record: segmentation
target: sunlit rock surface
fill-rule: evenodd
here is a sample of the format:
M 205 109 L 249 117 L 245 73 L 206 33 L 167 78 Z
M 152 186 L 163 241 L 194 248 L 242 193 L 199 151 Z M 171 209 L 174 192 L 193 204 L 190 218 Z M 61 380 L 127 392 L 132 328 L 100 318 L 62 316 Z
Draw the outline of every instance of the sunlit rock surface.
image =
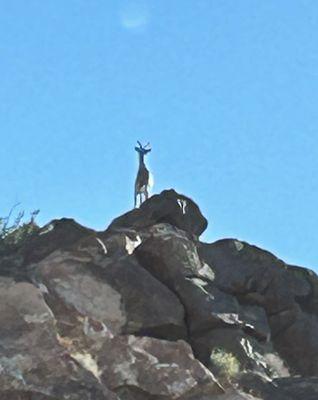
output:
M 208 224 L 197 205 L 190 199 L 169 189 L 151 198 L 140 207 L 115 219 L 105 231 L 99 232 L 84 227 L 69 219 L 54 220 L 41 228 L 13 251 L 0 254 L 0 400 L 97 400 L 101 399 L 118 400 L 288 400 L 318 400 L 318 278 L 312 270 L 288 265 L 269 252 L 235 239 L 223 239 L 211 244 L 201 243 L 198 238 Z

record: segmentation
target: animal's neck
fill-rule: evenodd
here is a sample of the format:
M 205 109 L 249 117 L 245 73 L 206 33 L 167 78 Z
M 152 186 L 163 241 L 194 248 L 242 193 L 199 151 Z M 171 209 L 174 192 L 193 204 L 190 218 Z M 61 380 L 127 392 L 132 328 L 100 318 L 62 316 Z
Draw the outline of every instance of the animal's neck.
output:
M 141 166 L 145 166 L 144 159 L 144 154 L 139 153 L 139 164 L 140 168 Z

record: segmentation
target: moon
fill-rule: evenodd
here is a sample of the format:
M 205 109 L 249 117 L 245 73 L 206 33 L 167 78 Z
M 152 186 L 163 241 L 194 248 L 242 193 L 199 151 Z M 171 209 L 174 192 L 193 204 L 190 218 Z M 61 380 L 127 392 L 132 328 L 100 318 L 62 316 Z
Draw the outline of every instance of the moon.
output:
M 150 13 L 149 6 L 147 6 L 146 2 L 142 1 L 131 0 L 123 3 L 119 11 L 119 16 L 122 27 L 128 30 L 133 31 L 143 31 L 149 23 L 150 19 Z

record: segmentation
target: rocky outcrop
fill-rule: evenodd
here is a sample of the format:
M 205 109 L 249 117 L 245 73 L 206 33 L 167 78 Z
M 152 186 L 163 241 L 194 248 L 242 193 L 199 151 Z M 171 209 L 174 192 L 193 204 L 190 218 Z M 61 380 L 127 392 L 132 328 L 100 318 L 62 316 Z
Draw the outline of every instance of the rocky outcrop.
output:
M 198 236 L 207 228 L 207 221 L 201 213 L 198 207 L 191 199 L 172 190 L 165 190 L 159 195 L 155 195 L 141 205 L 139 209 L 135 209 L 114 220 L 111 224 L 108 229 L 113 230 L 125 228 L 134 228 L 138 230 L 144 228 L 146 228 L 159 223 L 167 223 L 192 234 Z
M 274 346 L 287 363 L 293 372 L 307 376 L 318 375 L 318 341 L 315 334 L 318 328 L 318 322 L 316 308 L 316 297 L 317 276 L 311 271 L 289 266 L 269 253 L 249 244 L 235 240 L 222 240 L 212 244 L 199 244 L 199 254 L 212 268 L 215 272 L 215 284 L 220 290 L 233 295 L 243 304 L 256 305 L 265 311 L 270 329 L 270 338 Z
M 86 228 L 69 219 L 55 220 L 38 230 L 13 251 L 0 254 L 0 399 L 36 400 L 89 399 L 132 400 L 198 400 L 317 399 L 318 356 L 317 321 L 318 278 L 311 270 L 285 264 L 269 252 L 235 239 L 225 239 L 209 244 L 200 242 L 198 238 L 208 224 L 196 204 L 189 198 L 170 190 L 152 197 L 140 207 L 114 220 L 104 232 L 98 232 Z
M 210 396 L 223 392 L 212 374 L 197 360 L 193 358 L 191 347 L 183 341 L 172 342 L 145 337 L 125 336 L 118 336 L 113 339 L 105 342 L 99 352 L 98 359 L 98 364 L 103 366 L 101 374 L 101 380 L 122 398 L 127 400 L 142 399 L 146 400 L 151 398 L 174 399 L 180 398 L 192 400 L 200 398 L 205 393 Z
M 64 348 L 60 337 L 55 325 L 56 320 L 51 310 L 44 300 L 41 290 L 28 283 L 17 283 L 7 278 L 1 278 L 0 283 L 0 316 L 1 320 L 0 331 L 0 399 L 14 398 L 27 399 L 31 398 L 56 399 L 64 398 L 73 399 L 115 399 L 116 397 L 104 387 L 100 385 L 96 377 L 78 364 L 75 357 Z

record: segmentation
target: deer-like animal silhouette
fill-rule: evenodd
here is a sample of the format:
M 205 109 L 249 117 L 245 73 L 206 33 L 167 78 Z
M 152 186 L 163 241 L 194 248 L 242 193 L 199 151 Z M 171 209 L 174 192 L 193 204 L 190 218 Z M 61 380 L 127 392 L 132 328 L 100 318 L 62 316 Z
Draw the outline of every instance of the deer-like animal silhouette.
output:
M 139 157 L 139 167 L 135 183 L 134 204 L 135 209 L 137 206 L 137 197 L 139 194 L 139 206 L 142 202 L 142 193 L 146 201 L 150 195 L 148 191 L 150 175 L 144 161 L 144 157 L 147 153 L 151 151 L 151 148 L 148 149 L 149 143 L 144 147 L 138 140 L 137 142 L 139 146 L 138 148 L 136 145 L 135 149 L 138 153 Z

